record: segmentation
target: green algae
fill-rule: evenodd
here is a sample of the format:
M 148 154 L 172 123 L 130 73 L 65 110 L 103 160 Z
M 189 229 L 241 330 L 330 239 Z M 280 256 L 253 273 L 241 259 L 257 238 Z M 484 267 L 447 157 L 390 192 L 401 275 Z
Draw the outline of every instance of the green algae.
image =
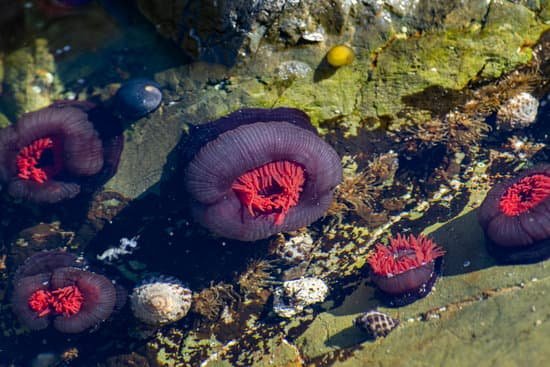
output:
M 359 122 L 372 117 L 375 121 L 383 117 L 395 119 L 396 115 L 407 107 L 403 98 L 434 86 L 454 90 L 461 90 L 474 80 L 496 78 L 520 65 L 531 61 L 531 51 L 528 45 L 533 45 L 541 34 L 550 27 L 539 22 L 535 13 L 523 6 L 506 2 L 491 2 L 486 17 L 470 24 L 465 28 L 453 23 L 447 29 L 429 30 L 418 35 L 393 37 L 383 46 L 373 52 L 366 49 L 359 49 L 358 58 L 351 66 L 339 69 L 327 78 L 316 81 L 309 78 L 297 79 L 280 93 L 274 93 L 273 83 L 266 84 L 250 82 L 246 83 L 246 87 L 253 86 L 247 100 L 254 105 L 265 107 L 288 106 L 304 109 L 311 117 L 314 124 L 319 127 L 325 121 L 344 115 L 348 121 L 348 134 L 356 135 Z
M 385 115 L 394 116 L 404 108 L 402 100 L 405 96 L 420 92 L 431 86 L 438 86 L 446 89 L 461 90 L 471 81 L 480 78 L 497 78 L 503 73 L 529 61 L 531 57 L 531 49 L 525 44 L 533 44 L 547 27 L 537 22 L 535 14 L 524 7 L 509 3 L 492 2 L 484 24 L 474 23 L 467 29 L 451 29 L 427 32 L 423 34 L 405 39 L 396 39 L 377 54 L 376 66 L 372 71 L 372 77 L 362 90 L 364 103 L 361 109 L 363 114 L 378 118 Z
M 407 323 L 386 338 L 372 343 L 362 343 L 362 348 L 349 357 L 345 362 L 335 362 L 334 366 L 342 367 L 362 365 L 375 362 L 378 366 L 424 366 L 428 363 L 432 365 L 459 366 L 469 365 L 484 366 L 513 366 L 524 365 L 542 366 L 550 356 L 548 350 L 541 347 L 550 341 L 550 324 L 548 318 L 549 307 L 546 301 L 547 295 L 550 290 L 550 283 L 546 277 L 544 280 L 530 283 L 519 291 L 503 292 L 493 297 L 473 303 L 455 311 L 453 317 L 434 318 L 427 321 Z
M 53 100 L 59 99 L 62 88 L 56 72 L 56 67 L 53 55 L 49 51 L 48 41 L 41 38 L 37 38 L 32 46 L 21 48 L 9 54 L 5 57 L 4 68 L 4 82 L 6 86 L 5 95 L 3 98 L 4 109 L 9 117 L 13 119 L 18 118 L 21 114 L 39 109 L 50 105 Z

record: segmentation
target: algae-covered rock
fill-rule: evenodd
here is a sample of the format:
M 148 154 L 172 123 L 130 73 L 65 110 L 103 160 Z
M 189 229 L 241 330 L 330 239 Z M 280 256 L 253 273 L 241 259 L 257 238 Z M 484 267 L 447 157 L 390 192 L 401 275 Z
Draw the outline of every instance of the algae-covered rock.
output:
M 361 127 L 377 127 L 378 120 L 394 121 L 398 114 L 413 107 L 411 101 L 416 96 L 432 89 L 447 91 L 460 91 L 470 83 L 483 79 L 494 79 L 532 59 L 531 47 L 549 26 L 541 22 L 536 12 L 523 5 L 506 2 L 485 3 L 470 1 L 436 9 L 442 15 L 437 23 L 428 28 L 418 7 L 400 17 L 397 4 L 384 18 L 387 9 L 382 7 L 379 14 L 354 2 L 341 34 L 327 33 L 324 41 L 296 47 L 277 48 L 266 40 L 259 42 L 254 54 L 242 53 L 242 62 L 224 72 L 224 76 L 200 84 L 190 83 L 186 79 L 196 80 L 199 74 L 211 74 L 208 65 L 203 63 L 191 73 L 189 69 L 180 68 L 170 72 L 179 85 L 187 84 L 189 93 L 178 97 L 189 106 L 185 113 L 192 121 L 205 121 L 243 107 L 269 107 L 286 106 L 300 108 L 307 112 L 316 126 L 323 127 L 323 123 L 337 121 L 348 135 L 356 135 Z M 357 55 L 353 64 L 337 69 L 332 68 L 325 62 L 325 54 L 333 44 L 346 39 Z M 289 63 L 305 71 L 291 78 L 280 71 L 288 68 Z M 426 93 L 423 98 L 432 99 L 424 104 L 438 107 L 437 94 Z M 314 73 L 307 73 L 309 67 Z
M 9 54 L 5 58 L 4 73 L 4 81 L 5 89 L 2 102 L 4 103 L 6 113 L 12 118 L 18 118 L 21 114 L 39 109 L 48 106 L 54 100 L 60 97 L 60 93 L 62 89 L 61 84 L 56 73 L 56 67 L 54 59 L 48 48 L 48 41 L 44 39 L 39 38 L 34 41 L 32 46 L 21 48 Z
M 135 123 L 124 132 L 124 147 L 116 175 L 105 184 L 105 190 L 117 192 L 127 198 L 133 199 L 139 196 L 159 182 L 166 164 L 168 155 L 176 145 L 183 131 L 183 122 L 180 117 L 167 109 L 160 108 L 152 114 L 141 119 Z

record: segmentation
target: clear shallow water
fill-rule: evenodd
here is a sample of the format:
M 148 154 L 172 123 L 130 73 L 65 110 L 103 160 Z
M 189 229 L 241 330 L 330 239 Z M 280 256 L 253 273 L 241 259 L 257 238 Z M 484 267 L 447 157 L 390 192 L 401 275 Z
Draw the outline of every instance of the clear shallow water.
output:
M 33 2 L 26 2 L 2 21 L 2 54 L 7 55 L 28 46 L 36 61 L 25 66 L 32 76 L 30 85 L 44 100 L 77 97 L 86 99 L 98 94 L 107 98 L 117 86 L 111 85 L 135 77 L 157 77 L 166 98 L 161 109 L 135 125 L 126 126 L 126 144 L 119 172 L 100 194 L 89 192 L 67 203 L 42 207 L 2 197 L 2 253 L 6 255 L 6 268 L 2 273 L 2 330 L 0 364 L 27 365 L 40 353 L 52 353 L 56 364 L 91 366 L 106 362 L 109 357 L 136 352 L 154 365 L 162 354 L 182 365 L 199 365 L 217 352 L 233 365 L 261 365 L 263 351 L 268 357 L 287 356 L 274 365 L 303 365 L 301 360 L 318 365 L 358 365 L 378 355 L 381 365 L 406 362 L 392 354 L 384 360 L 380 348 L 410 348 L 425 342 L 430 336 L 437 340 L 446 329 L 460 340 L 480 333 L 488 339 L 507 325 L 514 331 L 528 330 L 527 343 L 513 342 L 510 350 L 536 346 L 548 336 L 542 303 L 546 276 L 545 263 L 522 267 L 499 267 L 485 249 L 483 236 L 471 209 L 477 207 L 485 190 L 500 178 L 527 164 L 548 161 L 547 147 L 518 151 L 506 143 L 512 134 L 479 135 L 470 140 L 455 138 L 455 146 L 445 143 L 449 133 L 426 138 L 402 133 L 393 124 L 369 131 L 367 114 L 356 135 L 350 134 L 351 119 L 344 113 L 334 113 L 335 118 L 317 120 L 324 137 L 344 159 L 349 194 L 338 194 L 339 210 L 308 228 L 315 245 L 315 256 L 303 266 L 288 266 L 274 255 L 272 239 L 249 244 L 215 237 L 192 221 L 178 169 L 180 155 L 176 143 L 185 122 L 203 122 L 240 107 L 265 107 L 246 99 L 222 104 L 244 91 L 254 95 L 256 84 L 246 83 L 249 76 L 277 92 L 276 107 L 290 94 L 298 83 L 271 79 L 264 74 L 234 69 L 229 71 L 223 66 L 191 62 L 173 43 L 161 37 L 129 2 L 102 1 L 67 15 L 46 14 Z M 154 335 L 133 318 L 128 305 L 91 333 L 68 336 L 52 330 L 31 333 L 23 330 L 11 313 L 9 302 L 11 280 L 16 266 L 36 250 L 65 246 L 88 259 L 93 270 L 105 274 L 129 290 L 147 274 L 175 275 L 196 293 L 213 288 L 222 307 L 211 312 L 194 309 L 188 317 Z M 406 308 L 385 309 L 364 270 L 358 269 L 370 247 L 389 228 L 392 233 L 428 231 L 447 251 L 442 278 L 431 296 Z M 305 275 L 323 277 L 330 286 L 329 301 L 315 308 L 316 321 L 308 313 L 288 324 L 273 315 L 270 291 L 283 280 Z M 449 106 L 460 106 L 477 91 L 495 81 L 481 81 L 469 89 L 455 91 L 441 87 L 428 88 L 409 98 L 408 105 L 425 111 L 448 112 Z M 358 313 L 378 307 L 403 321 L 404 326 L 384 342 L 365 343 L 365 335 L 351 325 Z M 120 238 L 135 238 L 139 247 L 132 253 L 108 264 L 95 257 L 119 244 Z M 267 275 L 246 292 L 243 275 L 251 262 L 269 259 Z M 547 110 L 542 108 L 537 125 L 513 134 L 533 144 L 546 144 L 547 127 L 540 122 Z M 16 112 L 5 88 L 2 112 L 14 122 Z M 290 58 L 310 57 L 316 45 L 299 45 Z M 544 65 L 533 91 L 540 99 L 546 92 Z M 483 350 L 491 345 L 485 339 L 477 349 L 465 342 L 456 344 L 456 350 Z M 317 73 L 325 84 L 347 72 L 344 68 L 336 73 Z M 429 358 L 452 365 L 457 360 L 435 354 Z M 298 101 L 294 107 L 302 107 L 315 118 L 316 108 Z M 341 95 L 347 95 L 350 83 L 339 79 Z M 518 308 L 506 309 L 508 291 Z M 39 59 L 43 52 L 49 53 L 54 63 Z M 496 325 L 492 331 L 483 325 L 476 330 L 476 322 Z M 505 310 L 502 321 L 493 315 L 496 310 Z M 70 361 L 71 348 L 78 349 L 78 357 Z M 471 154 L 469 144 L 479 146 L 478 154 Z M 378 172 L 360 180 L 361 172 Z M 330 332 L 322 331 L 324 322 L 331 325 Z M 52 224 L 48 227 L 34 227 L 41 222 Z M 366 90 L 367 100 L 377 99 Z M 533 311 L 524 316 L 523 306 Z M 48 41 L 37 46 L 38 37 Z M 353 114 L 363 115 L 361 106 Z M 494 126 L 494 115 L 486 121 Z M 353 354 L 365 349 L 363 357 Z

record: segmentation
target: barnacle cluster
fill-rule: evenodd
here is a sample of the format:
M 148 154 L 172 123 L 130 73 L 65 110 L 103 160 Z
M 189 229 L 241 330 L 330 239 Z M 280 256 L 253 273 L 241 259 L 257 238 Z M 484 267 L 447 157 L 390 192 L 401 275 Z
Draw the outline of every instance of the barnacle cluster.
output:
M 220 318 L 222 313 L 226 307 L 239 301 L 239 297 L 231 284 L 221 282 L 212 285 L 198 293 L 193 295 L 193 305 L 192 310 L 196 313 L 210 321 L 214 321 Z
M 391 151 L 375 157 L 364 170 L 358 170 L 356 162 L 352 159 L 348 160 L 346 165 L 344 179 L 337 189 L 335 194 L 336 198 L 331 207 L 329 213 L 337 216 L 341 216 L 347 212 L 353 212 L 367 220 L 371 219 L 374 214 L 373 202 L 380 197 L 383 189 L 391 185 L 393 179 L 398 167 L 398 161 L 396 152 Z
M 528 70 L 526 71 L 515 71 L 504 77 L 497 82 L 486 85 L 479 88 L 473 93 L 473 98 L 464 105 L 464 112 L 471 116 L 487 116 L 497 111 L 505 102 L 522 93 L 529 93 L 541 82 L 542 76 L 535 70 Z
M 253 260 L 248 265 L 245 271 L 238 276 L 237 283 L 241 292 L 244 293 L 245 297 L 250 298 L 261 296 L 263 292 L 267 289 L 272 279 L 271 271 L 273 270 L 273 266 L 269 260 Z
M 314 247 L 314 242 L 310 234 L 306 231 L 302 231 L 287 239 L 282 234 L 270 243 L 270 253 L 271 253 L 286 264 L 292 265 L 296 265 L 308 260 L 311 256 L 312 251 Z
M 316 303 L 323 302 L 328 293 L 328 288 L 323 280 L 316 278 L 302 278 L 294 280 L 285 281 L 282 286 L 278 287 L 274 290 L 273 311 L 281 317 L 288 318 L 292 317 L 304 311 L 305 308 Z
M 458 152 L 462 151 L 475 153 L 480 142 L 492 128 L 479 116 L 474 116 L 461 111 L 457 109 L 448 113 L 442 118 L 434 118 L 422 123 L 416 123 L 412 126 L 408 128 L 408 132 L 413 136 L 409 141 L 409 150 L 416 150 L 425 146 L 432 146 L 444 144 L 449 152 Z

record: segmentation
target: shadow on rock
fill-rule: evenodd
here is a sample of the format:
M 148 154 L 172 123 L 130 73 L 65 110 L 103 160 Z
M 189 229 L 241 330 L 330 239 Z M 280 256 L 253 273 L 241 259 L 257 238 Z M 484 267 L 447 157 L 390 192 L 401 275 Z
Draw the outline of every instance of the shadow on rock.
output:
M 448 222 L 430 235 L 436 242 L 445 248 L 446 252 L 444 259 L 443 276 L 448 276 L 468 273 L 487 268 L 496 265 L 495 261 L 489 254 L 486 247 L 483 232 L 477 221 L 477 216 L 475 211 L 471 211 Z

